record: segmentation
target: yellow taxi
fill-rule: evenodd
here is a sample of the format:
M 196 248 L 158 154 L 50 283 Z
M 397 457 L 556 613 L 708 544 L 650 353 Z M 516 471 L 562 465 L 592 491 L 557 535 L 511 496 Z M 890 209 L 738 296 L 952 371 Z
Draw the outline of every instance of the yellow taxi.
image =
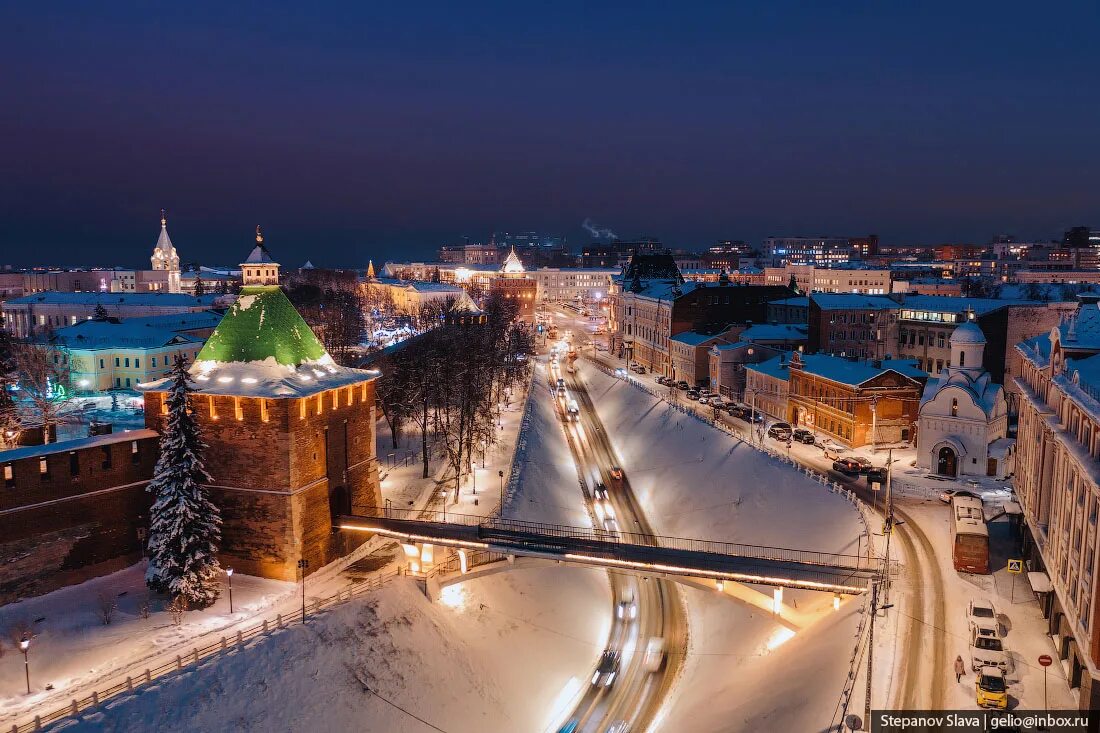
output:
M 993 666 L 982 666 L 976 677 L 976 702 L 981 707 L 1003 709 L 1007 707 L 1008 699 L 1007 688 L 1004 673 L 1001 669 Z

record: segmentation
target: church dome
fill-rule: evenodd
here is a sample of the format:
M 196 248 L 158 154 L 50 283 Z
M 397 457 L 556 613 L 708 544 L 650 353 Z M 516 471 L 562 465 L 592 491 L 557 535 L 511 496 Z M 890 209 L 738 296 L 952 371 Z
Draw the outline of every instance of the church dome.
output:
M 987 341 L 981 328 L 974 321 L 967 321 L 955 329 L 950 338 L 950 343 L 954 345 L 959 344 L 986 344 Z

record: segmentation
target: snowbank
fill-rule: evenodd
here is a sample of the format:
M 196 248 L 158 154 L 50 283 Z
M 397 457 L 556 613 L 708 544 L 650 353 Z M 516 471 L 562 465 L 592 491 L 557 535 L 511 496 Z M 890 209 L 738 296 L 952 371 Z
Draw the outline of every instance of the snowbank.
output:
M 832 552 L 856 552 L 861 528 L 858 512 L 845 500 L 827 491 L 821 484 L 699 420 L 675 410 L 649 394 L 583 363 L 581 372 L 600 417 L 620 457 L 632 487 L 656 532 L 667 535 Z
M 421 733 L 429 728 L 411 716 L 415 715 L 451 733 L 482 731 L 537 731 L 545 728 L 564 688 L 578 671 L 586 675 L 607 634 L 607 615 L 595 611 L 611 605 L 605 572 L 548 568 L 495 575 L 448 588 L 443 602 L 431 605 L 411 580 L 401 579 L 377 594 L 345 604 L 303 626 L 293 626 L 108 705 L 106 710 L 54 727 L 72 731 L 117 731 L 344 730 Z M 368 688 L 408 712 L 403 712 L 368 692 Z M 571 582 L 558 583 L 568 571 Z

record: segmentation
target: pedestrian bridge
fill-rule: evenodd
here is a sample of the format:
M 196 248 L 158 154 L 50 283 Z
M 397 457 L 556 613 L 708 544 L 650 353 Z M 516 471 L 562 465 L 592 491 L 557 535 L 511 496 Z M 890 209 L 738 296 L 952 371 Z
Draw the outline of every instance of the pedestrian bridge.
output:
M 367 532 L 398 539 L 407 544 L 440 546 L 462 551 L 440 563 L 435 574 L 464 575 L 474 567 L 512 563 L 518 558 L 536 558 L 658 576 L 672 576 L 846 594 L 866 593 L 871 581 L 884 573 L 883 558 L 614 531 L 483 516 L 386 508 L 376 516 L 340 516 L 337 523 L 342 530 Z

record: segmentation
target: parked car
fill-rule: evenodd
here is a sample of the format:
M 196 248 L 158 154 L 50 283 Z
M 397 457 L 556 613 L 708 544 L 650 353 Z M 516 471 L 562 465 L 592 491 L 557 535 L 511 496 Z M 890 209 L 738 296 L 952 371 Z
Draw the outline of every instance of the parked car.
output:
M 884 467 L 875 467 L 873 466 L 866 471 L 866 476 L 868 484 L 875 482 L 884 483 L 887 477 L 887 469 Z
M 826 440 L 821 444 L 825 457 L 828 459 L 836 460 L 848 453 L 848 449 L 830 440 Z
M 967 619 L 969 629 L 973 632 L 974 629 L 985 629 L 990 630 L 995 634 L 999 636 L 1000 631 L 998 618 L 996 609 L 992 602 L 983 600 L 973 600 L 968 603 Z
M 849 457 L 860 465 L 860 472 L 865 473 L 874 468 L 872 462 L 868 459 L 862 456 L 853 455 Z
M 640 366 L 635 366 L 630 369 L 637 374 L 643 375 L 646 373 L 646 369 L 639 365 Z
M 620 653 L 609 649 L 604 651 L 600 659 L 595 672 L 592 678 L 592 685 L 599 687 L 609 687 L 613 684 L 619 668 L 620 657 Z
M 693 388 L 686 391 L 686 397 L 691 400 L 698 400 L 700 397 L 700 392 Z
M 768 436 L 781 441 L 785 441 L 792 438 L 792 429 L 789 423 L 783 422 L 778 422 L 771 425 L 768 430 Z
M 858 475 L 860 471 L 860 464 L 856 461 L 849 457 L 840 457 L 833 461 L 832 466 L 833 470 L 849 475 Z
M 996 667 L 982 667 L 976 677 L 976 702 L 981 707 L 988 707 L 1000 709 L 1006 709 L 1008 700 L 1007 689 L 1004 672 Z
M 980 671 L 982 667 L 989 666 L 998 668 L 1006 672 L 1008 668 L 1008 655 L 1004 648 L 1000 637 L 993 629 L 983 628 L 973 628 L 971 632 L 970 652 L 972 669 L 976 672 Z
M 676 388 L 682 391 L 688 390 L 691 386 L 684 380 L 680 380 L 675 383 Z
M 794 441 L 804 444 L 812 445 L 816 442 L 812 432 L 803 428 L 796 428 L 793 432 L 792 436 Z
M 949 489 L 940 494 L 940 500 L 946 504 L 950 504 L 952 499 L 956 496 L 962 497 L 981 498 L 980 496 L 970 491 L 959 489 Z

